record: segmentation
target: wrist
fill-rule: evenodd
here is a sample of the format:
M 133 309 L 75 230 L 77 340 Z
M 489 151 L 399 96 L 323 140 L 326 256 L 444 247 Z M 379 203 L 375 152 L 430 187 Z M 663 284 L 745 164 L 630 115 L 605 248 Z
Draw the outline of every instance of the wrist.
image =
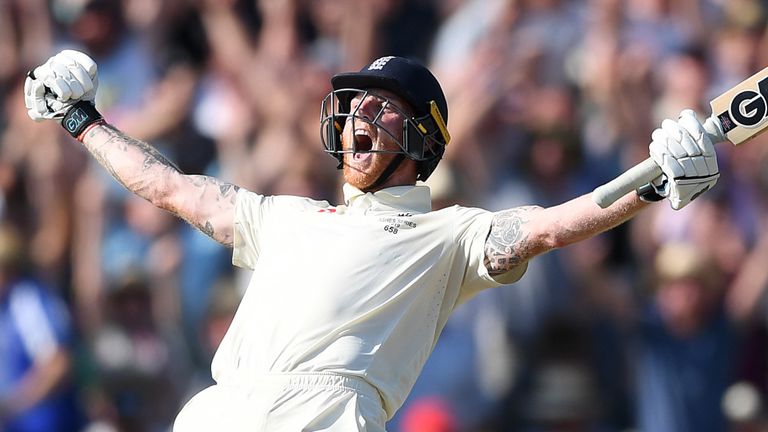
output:
M 95 128 L 102 125 L 106 125 L 108 123 L 102 118 L 88 125 L 76 138 L 80 143 L 84 142 L 85 138 L 90 131 Z
M 104 122 L 103 118 L 97 110 L 92 102 L 88 101 L 79 101 L 72 106 L 63 117 L 61 123 L 62 127 L 73 137 L 81 141 L 86 131 L 96 125 Z

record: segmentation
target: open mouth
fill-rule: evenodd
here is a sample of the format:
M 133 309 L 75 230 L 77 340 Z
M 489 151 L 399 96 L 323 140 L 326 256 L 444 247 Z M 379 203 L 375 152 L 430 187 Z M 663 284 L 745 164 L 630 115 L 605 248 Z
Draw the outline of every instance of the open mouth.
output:
M 361 152 L 366 153 L 371 151 L 373 147 L 373 141 L 366 131 L 362 130 L 357 130 L 354 135 L 354 153 L 358 153 Z

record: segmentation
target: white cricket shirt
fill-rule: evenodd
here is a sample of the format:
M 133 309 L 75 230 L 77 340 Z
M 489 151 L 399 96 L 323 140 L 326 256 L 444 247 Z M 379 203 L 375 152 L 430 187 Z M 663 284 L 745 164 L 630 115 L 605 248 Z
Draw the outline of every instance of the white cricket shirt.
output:
M 387 416 L 391 418 L 409 393 L 449 316 L 455 307 L 483 289 L 517 281 L 527 268 L 523 265 L 496 279 L 489 275 L 483 263 L 484 247 L 493 214 L 485 210 L 455 206 L 431 212 L 431 197 L 427 186 L 398 186 L 366 194 L 349 185 L 344 185 L 345 205 L 332 207 L 328 202 L 290 196 L 264 196 L 241 189 L 238 193 L 235 214 L 233 264 L 254 271 L 236 315 L 213 360 L 212 371 L 214 379 L 292 372 L 333 372 L 359 377 L 373 385 L 380 393 Z

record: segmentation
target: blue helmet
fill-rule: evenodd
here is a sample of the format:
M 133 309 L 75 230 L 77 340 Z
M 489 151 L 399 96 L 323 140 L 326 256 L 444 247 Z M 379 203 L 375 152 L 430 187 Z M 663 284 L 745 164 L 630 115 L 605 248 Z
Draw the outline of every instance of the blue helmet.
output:
M 321 136 L 326 152 L 337 158 L 340 169 L 344 151 L 342 147 L 340 134 L 347 118 L 351 117 L 355 120 L 370 123 L 389 134 L 400 146 L 399 153 L 417 162 L 418 170 L 418 180 L 426 180 L 435 169 L 450 139 L 447 129 L 448 112 L 446 98 L 438 81 L 426 67 L 414 61 L 401 57 L 387 56 L 379 58 L 357 72 L 341 73 L 333 76 L 331 82 L 333 90 L 323 100 L 321 112 Z M 396 94 L 410 105 L 413 114 L 407 114 L 393 104 L 389 106 L 400 111 L 405 119 L 401 136 L 393 136 L 377 123 L 378 116 L 371 120 L 357 116 L 357 110 L 350 112 L 350 101 L 356 94 L 373 95 L 382 98 L 385 102 L 382 107 L 390 103 L 387 98 L 376 94 L 376 89 L 384 89 Z

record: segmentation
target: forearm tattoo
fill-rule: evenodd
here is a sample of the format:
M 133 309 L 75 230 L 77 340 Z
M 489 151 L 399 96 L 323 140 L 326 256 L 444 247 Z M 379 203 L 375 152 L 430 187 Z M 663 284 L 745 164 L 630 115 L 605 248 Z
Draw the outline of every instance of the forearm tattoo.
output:
M 492 276 L 502 274 L 525 262 L 528 258 L 528 232 L 525 225 L 529 222 L 529 213 L 540 208 L 535 206 L 526 206 L 498 212 L 494 216 L 485 245 L 485 259 L 484 264 Z
M 110 126 L 100 128 L 93 128 L 87 134 L 84 144 L 100 164 L 118 181 L 131 191 L 142 196 L 142 187 L 148 186 L 139 182 L 131 182 L 142 177 L 139 175 L 155 169 L 180 173 L 182 172 L 156 149 L 143 141 L 127 136 L 122 132 Z M 126 158 L 129 152 L 135 152 L 138 151 L 142 160 L 140 173 L 133 172 L 134 176 L 130 175 L 117 169 L 112 162 L 113 152 L 122 152 Z M 98 136 L 106 133 L 106 136 Z
M 152 146 L 140 140 L 130 137 L 113 127 L 106 125 L 89 130 L 83 142 L 85 146 L 99 163 L 119 182 L 130 191 L 146 199 L 156 205 L 175 214 L 188 222 L 210 237 L 226 245 L 232 245 L 231 234 L 217 233 L 211 220 L 201 215 L 216 215 L 221 209 L 233 207 L 239 187 L 211 177 L 200 175 L 190 175 L 179 177 L 182 173 L 180 169 Z M 167 200 L 168 183 L 174 180 L 190 184 L 194 187 L 187 190 L 191 200 Z M 203 212 L 200 206 L 186 204 L 192 200 L 205 203 L 207 208 Z

